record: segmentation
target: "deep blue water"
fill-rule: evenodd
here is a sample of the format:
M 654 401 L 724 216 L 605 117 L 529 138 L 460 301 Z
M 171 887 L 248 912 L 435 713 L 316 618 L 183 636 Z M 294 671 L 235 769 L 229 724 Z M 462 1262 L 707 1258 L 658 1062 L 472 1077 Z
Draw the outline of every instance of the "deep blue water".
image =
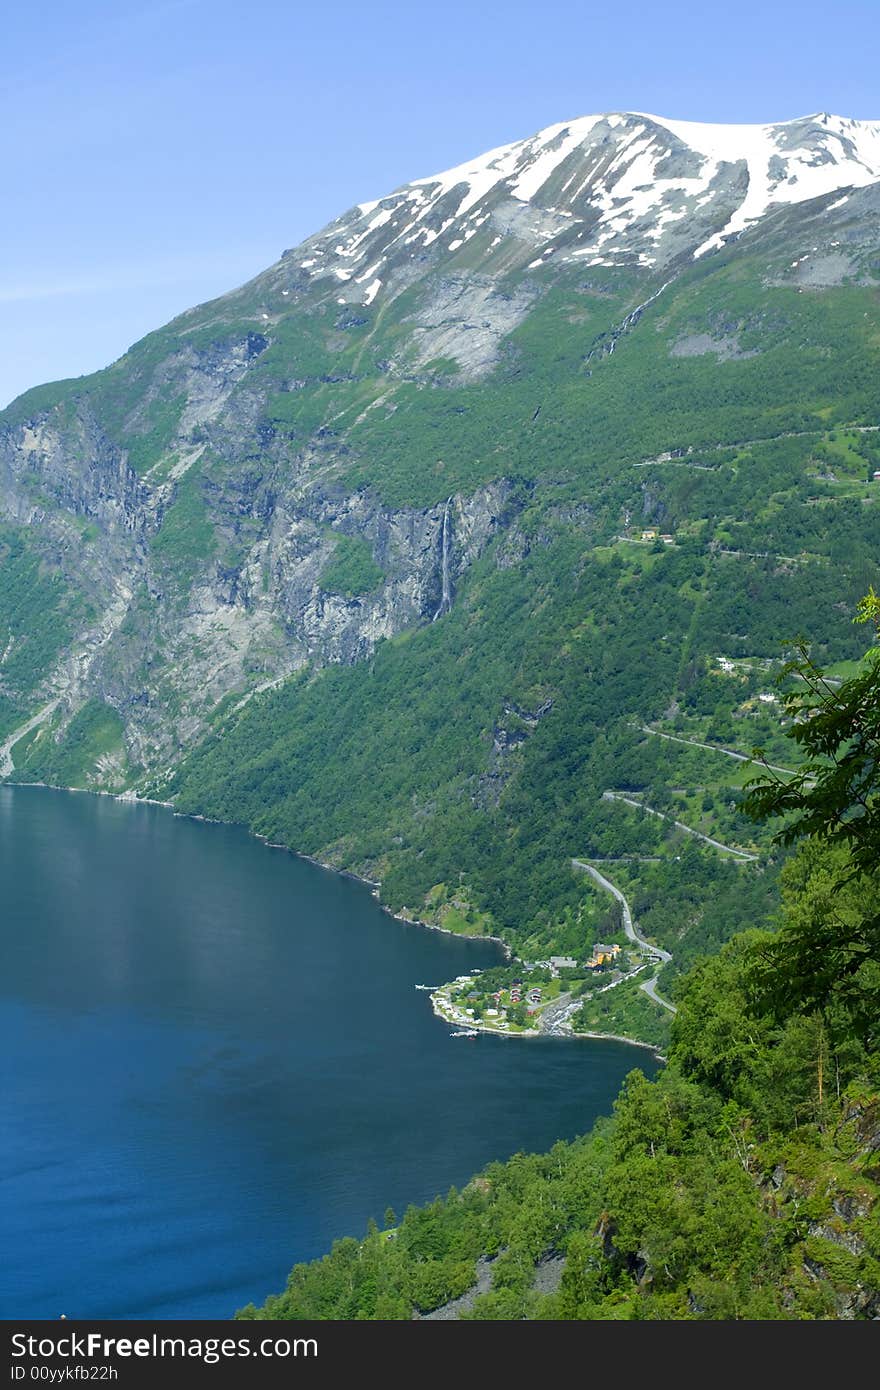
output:
M 435 983 L 498 959 L 496 948 L 398 923 L 380 910 L 367 888 L 261 844 L 241 830 L 177 818 L 166 810 L 35 788 L 0 788 L 0 1317 L 223 1317 L 282 1288 L 292 1263 L 322 1254 L 337 1236 L 362 1233 L 368 1218 L 460 1185 L 487 1162 L 581 1133 L 609 1109 L 623 1076 L 635 1066 L 654 1072 L 652 1054 L 615 1043 L 502 1039 L 453 1040 L 415 983 Z

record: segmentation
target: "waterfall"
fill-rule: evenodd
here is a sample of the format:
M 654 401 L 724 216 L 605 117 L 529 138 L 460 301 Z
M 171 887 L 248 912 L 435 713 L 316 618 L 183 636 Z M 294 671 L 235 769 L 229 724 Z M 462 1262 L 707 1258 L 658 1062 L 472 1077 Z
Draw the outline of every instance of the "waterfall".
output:
M 449 570 L 450 542 L 450 509 L 454 499 L 449 496 L 444 509 L 441 539 L 441 599 L 440 604 L 431 621 L 435 621 L 451 608 L 451 600 Z

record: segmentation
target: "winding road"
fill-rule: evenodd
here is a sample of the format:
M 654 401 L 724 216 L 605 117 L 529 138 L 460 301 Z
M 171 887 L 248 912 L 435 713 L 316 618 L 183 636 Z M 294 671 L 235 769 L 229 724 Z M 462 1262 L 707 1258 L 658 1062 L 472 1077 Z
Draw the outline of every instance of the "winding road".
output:
M 571 859 L 572 866 L 585 872 L 601 887 L 612 895 L 620 903 L 624 930 L 628 939 L 655 958 L 659 967 L 673 958 L 669 952 L 643 938 L 635 928 L 630 907 L 623 892 L 592 864 L 578 859 Z M 620 792 L 604 791 L 603 800 L 618 801 L 669 822 L 684 832 L 723 852 L 749 862 L 757 862 L 758 855 L 727 845 L 688 826 L 670 816 Z M 639 986 L 653 1001 L 675 1014 L 677 1008 L 657 993 L 656 972 Z M 738 761 L 752 761 L 743 755 L 727 749 L 714 748 L 710 745 L 696 744 L 712 751 L 721 752 Z M 693 741 L 661 733 L 639 725 L 644 732 L 677 742 L 692 743 Z M 789 772 L 790 769 L 774 769 Z
M 625 934 L 632 942 L 654 956 L 658 963 L 658 967 L 672 959 L 671 953 L 648 941 L 636 931 L 628 902 L 622 891 L 592 865 L 579 859 L 572 859 L 572 865 L 588 874 L 601 887 L 611 894 L 621 904 L 622 920 Z M 661 997 L 656 991 L 656 971 L 649 980 L 643 982 L 639 987 L 653 1000 L 673 1013 L 677 1012 L 676 1007 Z
M 677 1008 L 658 994 L 656 988 L 656 975 L 639 985 L 641 989 L 658 1004 L 673 1013 L 677 1013 Z
M 767 763 L 719 745 L 708 744 L 697 740 L 672 735 L 647 726 L 637 725 L 639 731 L 652 736 L 704 750 L 722 754 L 734 760 L 746 763 L 754 763 L 756 767 L 765 768 L 791 776 L 796 776 L 795 770 Z
M 745 861 L 756 862 L 760 856 L 732 846 L 727 845 L 688 826 L 669 815 L 621 793 L 606 790 L 602 795 L 603 800 L 621 802 L 646 813 L 668 821 L 683 832 L 700 840 L 723 852 L 728 853 Z
M 616 899 L 621 906 L 624 930 L 627 937 L 645 951 L 654 955 L 664 963 L 672 958 L 670 953 L 649 942 L 636 931 L 628 902 L 621 890 L 590 863 L 577 859 L 572 859 L 572 865 L 585 872 Z
M 707 444 L 700 446 L 691 445 L 680 452 L 666 451 L 652 458 L 635 462 L 632 467 L 648 467 L 668 463 L 686 465 L 689 458 L 702 453 L 745 448 L 771 443 L 784 439 L 817 437 L 827 432 L 820 429 L 801 431 L 787 431 L 775 436 L 769 436 L 757 439 L 724 443 Z M 837 431 L 853 433 L 871 433 L 880 431 L 880 425 L 848 425 L 834 426 Z

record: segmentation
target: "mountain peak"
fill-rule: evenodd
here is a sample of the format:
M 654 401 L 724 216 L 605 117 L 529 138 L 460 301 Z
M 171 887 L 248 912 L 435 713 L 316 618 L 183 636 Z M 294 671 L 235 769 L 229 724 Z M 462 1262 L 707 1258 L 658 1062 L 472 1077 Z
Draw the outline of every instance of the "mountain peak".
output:
M 362 203 L 289 255 L 311 279 L 326 277 L 338 287 L 339 302 L 369 305 L 410 263 L 447 254 L 490 274 L 509 269 L 537 270 L 555 256 L 555 263 L 661 266 L 684 253 L 700 259 L 755 224 L 774 206 L 798 203 L 880 180 L 880 124 L 821 112 L 775 124 L 718 124 L 676 120 L 637 111 L 585 115 L 546 127 L 528 138 L 495 148 L 441 172 L 414 180 L 382 198 Z

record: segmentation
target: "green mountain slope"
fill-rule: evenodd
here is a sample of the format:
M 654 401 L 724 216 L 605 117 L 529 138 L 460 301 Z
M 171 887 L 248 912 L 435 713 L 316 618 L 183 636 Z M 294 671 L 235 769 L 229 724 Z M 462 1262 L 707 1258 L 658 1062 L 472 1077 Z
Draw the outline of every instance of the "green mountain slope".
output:
M 486 1317 L 876 1317 L 878 1308 L 876 1039 L 855 1026 L 837 974 L 874 999 L 849 955 L 820 1000 L 777 953 L 789 925 L 835 936 L 841 863 L 788 852 L 742 805 L 754 747 L 787 785 L 805 756 L 777 683 L 785 642 L 805 631 L 834 688 L 851 676 L 862 645 L 847 619 L 878 575 L 880 476 L 880 130 L 824 113 L 772 128 L 702 127 L 621 112 L 567 123 L 351 210 L 239 290 L 184 314 L 93 376 L 35 388 L 0 414 L 0 777 L 153 796 L 187 811 L 229 820 L 375 882 L 390 909 L 464 933 L 501 935 L 516 957 L 475 992 L 484 1027 L 492 988 L 514 1032 L 530 1022 L 509 978 L 528 969 L 545 990 L 551 1031 L 618 1032 L 664 1048 L 670 1063 L 656 1086 L 631 1078 L 609 1125 L 544 1157 L 496 1165 L 464 1190 L 295 1272 L 269 1316 L 408 1317 L 444 1309 Z M 876 921 L 872 877 L 839 917 Z M 781 935 L 756 930 L 777 925 L 781 879 L 788 887 Z M 792 990 L 768 994 L 767 960 Z
M 567 953 L 582 961 L 611 930 L 626 944 L 610 900 L 571 860 L 609 859 L 649 936 L 672 955 L 663 982 L 773 905 L 776 864 L 738 809 L 750 749 L 779 741 L 772 682 L 783 639 L 809 627 L 822 660 L 848 662 L 859 650 L 837 619 L 876 578 L 880 244 L 873 127 L 823 116 L 766 129 L 768 169 L 733 148 L 742 135 L 624 115 L 574 122 L 348 213 L 242 289 L 183 315 L 95 376 L 35 389 L 0 415 L 0 637 L 0 775 L 153 795 L 188 810 L 238 821 L 332 864 L 381 880 L 381 898 L 393 909 L 465 930 L 499 933 L 526 959 Z M 644 997 L 628 986 L 601 1006 L 609 1030 L 645 1032 Z M 651 1037 L 662 1043 L 669 1023 L 658 1004 Z
M 855 675 L 834 687 L 808 659 L 796 666 L 803 683 L 788 696 L 791 742 L 808 754 L 801 779 L 785 782 L 768 774 L 748 799 L 752 815 L 785 808 L 791 817 L 780 838 L 801 842 L 785 870 L 778 932 L 745 931 L 683 977 L 667 1066 L 653 1083 L 636 1070 L 627 1078 L 611 1118 L 575 1144 L 556 1144 L 549 1154 L 493 1164 L 464 1188 L 397 1219 L 388 1211 L 383 1232 L 371 1221 L 364 1240 L 341 1239 L 322 1260 L 293 1268 L 285 1292 L 241 1311 L 241 1318 L 395 1318 L 736 1320 L 876 1320 L 880 1306 L 880 1069 L 877 1051 L 880 990 L 880 882 L 877 871 L 880 647 L 874 646 Z M 871 592 L 861 610 L 880 624 L 880 600 Z

